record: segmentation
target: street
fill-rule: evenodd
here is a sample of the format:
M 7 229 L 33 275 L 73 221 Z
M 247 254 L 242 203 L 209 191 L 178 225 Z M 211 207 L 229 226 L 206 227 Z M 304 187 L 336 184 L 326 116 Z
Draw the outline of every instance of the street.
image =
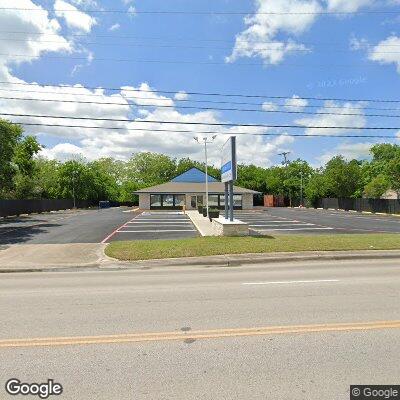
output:
M 62 384 L 64 389 L 61 399 L 266 399 L 349 399 L 349 384 L 396 384 L 400 375 L 398 356 L 400 349 L 400 260 L 378 260 L 380 261 L 304 262 L 234 267 L 151 268 L 141 270 L 3 274 L 0 281 L 0 308 L 2 319 L 0 338 L 2 398 L 9 398 L 4 391 L 4 383 L 10 378 L 17 378 L 25 382 L 43 382 L 50 378 Z

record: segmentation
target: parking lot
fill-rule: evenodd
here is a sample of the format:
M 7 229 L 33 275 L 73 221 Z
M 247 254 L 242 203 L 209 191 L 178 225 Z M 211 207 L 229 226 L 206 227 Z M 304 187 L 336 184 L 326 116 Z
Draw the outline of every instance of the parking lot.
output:
M 187 215 L 177 211 L 164 212 L 158 211 L 142 212 L 124 224 L 103 240 L 103 243 L 107 243 L 111 241 L 132 240 L 175 239 L 180 238 L 195 237 L 199 235 L 196 229 Z
M 235 217 L 249 224 L 254 234 L 322 234 L 355 233 L 400 233 L 400 217 L 388 215 L 367 214 L 337 210 L 328 210 L 289 208 L 266 208 L 252 211 L 237 211 Z

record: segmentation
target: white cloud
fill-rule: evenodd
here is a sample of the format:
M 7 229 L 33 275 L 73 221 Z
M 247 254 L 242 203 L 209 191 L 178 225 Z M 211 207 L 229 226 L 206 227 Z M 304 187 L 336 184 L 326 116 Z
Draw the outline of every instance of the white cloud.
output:
M 355 12 L 364 7 L 370 6 L 377 2 L 374 0 L 328 0 L 326 1 L 327 5 L 327 10 L 330 12 Z
M 255 0 L 257 11 L 253 16 L 248 16 L 243 20 L 248 27 L 236 36 L 235 45 L 231 55 L 225 59 L 228 62 L 233 62 L 242 57 L 259 57 L 263 59 L 265 63 L 279 64 L 287 54 L 300 50 L 303 51 L 307 50 L 303 44 L 297 43 L 291 38 L 284 40 L 275 38 L 280 34 L 293 35 L 297 36 L 305 32 L 315 21 L 318 15 L 314 13 L 322 12 L 322 8 L 318 1 L 314 0 Z M 293 16 L 292 13 L 304 13 Z M 265 14 L 267 13 L 278 13 L 276 14 Z
M 110 26 L 108 30 L 110 31 L 114 31 L 120 29 L 121 25 L 118 23 L 113 24 L 112 26 Z
M 34 60 L 44 52 L 72 52 L 74 46 L 58 33 L 61 29 L 60 25 L 56 19 L 50 18 L 48 12 L 41 7 L 29 0 L 2 0 L 1 5 L 5 8 L 26 8 L 40 11 L 27 11 L 11 9 L 9 10 L 3 10 L 0 14 L 0 25 L 2 30 L 7 31 L 33 32 L 26 35 L 27 41 L 0 41 L 0 80 L 5 81 L 13 79 L 9 71 L 10 64 L 18 64 Z M 53 38 L 51 43 L 37 40 L 41 38 L 48 40 L 49 33 Z M 24 55 L 16 57 L 11 54 Z
M 274 155 L 291 144 L 293 139 L 285 135 L 268 138 L 260 136 L 241 135 L 240 133 L 264 133 L 265 129 L 254 127 L 220 126 L 190 125 L 191 122 L 206 123 L 204 122 L 218 123 L 231 122 L 225 120 L 217 113 L 212 111 L 188 113 L 183 114 L 174 108 L 174 99 L 157 93 L 147 82 L 129 87 L 122 87 L 120 91 L 110 95 L 101 88 L 90 90 L 78 85 L 57 87 L 37 85 L 28 88 L 37 92 L 31 96 L 47 100 L 62 100 L 58 102 L 5 100 L 0 99 L 0 110 L 4 113 L 50 115 L 69 117 L 87 117 L 89 120 L 77 120 L 25 117 L 13 117 L 12 122 L 47 124 L 51 126 L 24 126 L 25 133 L 38 135 L 41 142 L 45 142 L 49 138 L 58 143 L 43 150 L 43 154 L 48 157 L 61 159 L 82 156 L 88 159 L 111 156 L 120 159 L 128 159 L 133 152 L 153 151 L 170 155 L 174 157 L 190 157 L 203 161 L 204 149 L 195 143 L 192 137 L 198 132 L 209 130 L 219 133 L 215 142 L 210 148 L 210 162 L 220 165 L 220 150 L 228 134 L 238 134 L 238 161 L 263 165 L 269 165 Z M 0 53 L 14 53 L 25 54 L 23 60 L 10 56 L 0 58 L 0 80 L 12 83 L 26 83 L 12 74 L 10 66 L 18 62 L 32 62 L 44 52 L 75 52 L 74 46 L 59 33 L 61 29 L 57 20 L 51 18 L 47 12 L 27 12 L 12 10 L 0 14 L 0 24 L 3 29 L 53 34 L 57 43 L 19 42 L 14 43 L 0 42 Z M 41 8 L 28 0 L 19 0 L 17 6 L 14 0 L 4 0 L 4 7 Z M 6 93 L 7 89 L 21 89 L 26 87 L 19 85 L 1 86 L 0 95 Z M 92 119 L 105 117 L 132 121 L 97 121 Z M 175 121 L 183 124 L 175 124 L 142 122 L 140 121 Z M 81 125 L 89 128 L 63 127 L 55 125 Z M 23 93 L 15 92 L 15 97 L 25 97 Z M 96 102 L 101 104 L 79 103 L 75 101 L 88 102 Z M 187 133 L 179 133 L 183 130 L 195 131 Z M 121 129 L 117 130 L 108 129 L 112 126 Z M 172 108 L 162 108 L 161 105 L 167 105 Z M 162 128 L 169 132 L 158 132 Z M 131 91 L 136 89 L 143 90 L 142 92 Z M 153 106 L 148 108 L 143 105 L 150 104 Z M 100 129 L 90 128 L 97 125 Z
M 332 129 L 305 129 L 306 134 L 345 134 L 353 131 L 350 129 L 342 129 L 334 128 L 339 126 L 356 127 L 361 128 L 366 126 L 366 119 L 364 115 L 363 104 L 359 103 L 349 103 L 349 102 L 342 104 L 331 101 L 325 101 L 325 107 L 318 109 L 318 112 L 332 113 L 328 115 L 318 115 L 297 119 L 295 122 L 300 125 L 307 126 L 325 126 L 332 127 Z M 333 110 L 330 107 L 340 107 Z M 356 114 L 354 115 L 342 115 L 344 114 Z
M 262 109 L 265 111 L 276 111 L 278 110 L 278 106 L 275 103 L 267 101 L 262 104 Z
M 359 160 L 366 159 L 370 157 L 370 149 L 375 143 L 367 142 L 351 143 L 345 142 L 340 144 L 331 150 L 327 151 L 322 155 L 317 158 L 321 165 L 326 164 L 329 160 L 338 155 L 342 155 L 346 160 L 350 160 L 355 159 Z
M 381 64 L 395 64 L 399 73 L 400 73 L 400 53 L 395 51 L 400 45 L 400 37 L 393 35 L 382 41 L 372 49 L 369 53 L 368 58 L 373 61 L 379 62 Z
M 308 104 L 308 101 L 305 99 L 300 98 L 298 95 L 293 95 L 291 99 L 287 99 L 285 102 L 285 108 L 287 108 L 289 110 L 296 111 L 300 111 L 304 109 Z
M 79 10 L 74 6 L 62 0 L 56 0 L 54 4 L 54 8 L 56 16 L 64 19 L 66 23 L 69 28 L 74 29 L 85 32 L 90 32 L 93 26 L 97 24 L 97 22 L 95 18 Z
M 188 95 L 185 91 L 180 91 L 176 93 L 174 97 L 175 100 L 184 100 L 188 99 L 189 96 Z
M 76 157 L 83 158 L 83 152 L 81 148 L 75 145 L 68 143 L 60 143 L 51 148 L 52 149 L 45 148 L 40 151 L 39 155 L 49 159 L 56 159 L 61 161 L 65 161 L 78 158 Z

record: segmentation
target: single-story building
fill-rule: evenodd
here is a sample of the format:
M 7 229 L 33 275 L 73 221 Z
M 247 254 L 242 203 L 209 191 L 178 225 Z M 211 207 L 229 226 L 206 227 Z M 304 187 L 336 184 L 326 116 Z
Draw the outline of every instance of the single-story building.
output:
M 177 209 L 182 209 L 183 205 L 188 209 L 196 209 L 200 205 L 205 205 L 205 182 L 206 176 L 204 172 L 196 168 L 192 168 L 166 183 L 142 189 L 135 192 L 139 197 L 139 207 L 144 210 Z M 220 182 L 208 174 L 209 207 L 223 209 L 225 204 L 224 183 Z M 234 208 L 239 209 L 249 209 L 253 208 L 253 198 L 258 192 L 240 187 L 234 185 Z

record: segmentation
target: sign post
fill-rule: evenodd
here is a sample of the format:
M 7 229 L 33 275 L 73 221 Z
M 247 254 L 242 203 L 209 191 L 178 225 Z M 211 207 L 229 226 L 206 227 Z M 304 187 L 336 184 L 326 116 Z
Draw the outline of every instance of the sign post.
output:
M 233 206 L 233 183 L 237 178 L 237 172 L 236 149 L 236 137 L 232 136 L 225 143 L 222 148 L 221 176 L 221 181 L 225 183 L 225 219 L 228 219 L 228 207 L 229 209 L 229 217 L 230 221 L 234 221 Z M 229 200 L 229 207 L 226 206 Z M 228 194 L 228 187 L 229 189 L 229 197 Z

